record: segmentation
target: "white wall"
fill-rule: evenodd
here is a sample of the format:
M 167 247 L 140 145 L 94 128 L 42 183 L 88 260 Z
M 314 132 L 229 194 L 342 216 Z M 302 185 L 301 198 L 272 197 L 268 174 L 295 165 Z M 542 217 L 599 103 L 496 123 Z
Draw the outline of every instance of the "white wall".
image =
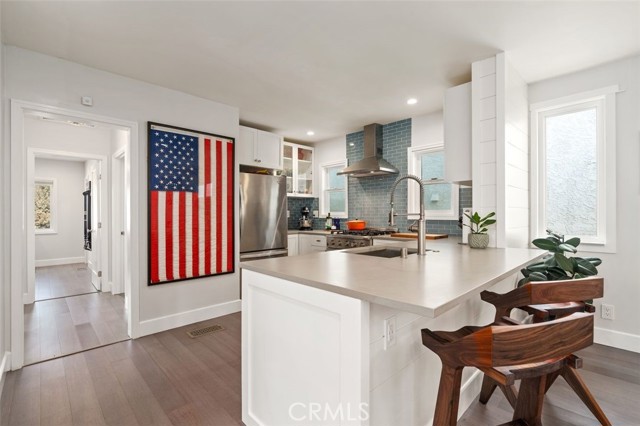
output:
M 138 216 L 139 228 L 131 231 L 137 233 L 139 241 L 139 255 L 133 260 L 139 267 L 139 274 L 133 279 L 138 281 L 140 289 L 139 311 L 140 315 L 140 332 L 144 334 L 153 332 L 239 309 L 239 284 L 238 273 L 149 287 L 147 273 L 147 121 L 154 121 L 236 138 L 238 133 L 239 114 L 237 108 L 171 90 L 14 47 L 6 47 L 5 66 L 5 107 L 10 98 L 68 108 L 139 123 L 139 139 L 131 142 L 139 160 L 133 172 L 139 175 L 139 185 L 132 187 L 132 197 L 136 198 L 140 208 L 132 213 Z M 80 106 L 81 95 L 93 95 L 94 108 Z M 236 241 L 238 233 L 238 220 L 234 217 Z M 8 123 L 8 115 L 4 114 L 5 123 Z M 235 211 L 239 211 L 235 198 Z M 238 255 L 236 246 L 236 272 Z M 5 154 L 9 152 L 5 142 Z M 10 194 L 5 191 L 6 201 Z
M 504 105 L 504 128 L 498 130 L 498 139 L 504 141 L 504 179 L 501 183 L 504 196 L 505 209 L 504 211 L 505 247 L 525 248 L 529 246 L 529 171 L 528 94 L 528 85 L 508 60 L 508 55 L 505 54 L 500 62 L 504 73 L 504 81 L 500 81 L 497 88 L 504 91 L 503 101 L 500 105 Z
M 615 317 L 613 321 L 603 320 L 596 316 L 596 341 L 634 351 L 640 352 L 640 312 L 637 305 L 640 300 L 640 276 L 637 272 L 637 265 L 640 258 L 640 229 L 637 225 L 640 199 L 640 55 L 590 69 L 529 85 L 529 102 L 535 103 L 582 92 L 618 84 L 621 92 L 616 95 L 616 180 L 617 202 L 615 208 L 610 210 L 616 215 L 617 233 L 617 250 L 616 254 L 588 253 L 579 250 L 578 255 L 600 257 L 604 263 L 598 268 L 605 280 L 605 297 L 595 303 L 607 303 L 615 306 Z
M 34 172 L 35 178 L 55 178 L 56 186 L 57 226 L 55 234 L 35 234 L 35 257 L 37 266 L 39 261 L 50 261 L 56 259 L 75 259 L 84 257 L 83 242 L 83 206 L 84 176 L 84 163 L 79 161 L 70 161 L 36 158 Z
M 321 174 L 320 168 L 322 164 L 330 163 L 338 161 L 346 160 L 346 135 L 315 143 L 314 145 L 315 165 L 314 176 L 315 174 L 314 185 L 315 185 L 314 192 L 317 196 L 320 196 Z
M 444 142 L 444 136 L 443 111 L 438 111 L 433 113 L 412 117 L 411 140 L 411 147 L 429 145 L 438 142 Z
M 8 221 L 4 219 L 9 217 L 9 212 L 10 206 L 3 197 L 3 202 L 0 208 L 0 241 L 5 242 L 0 245 L 0 355 L 1 359 L 0 364 L 0 392 L 4 383 L 4 372 L 1 367 L 9 367 L 3 365 L 5 358 L 5 351 L 9 347 L 10 331 L 10 313 L 9 306 L 10 294 L 9 277 L 10 272 L 9 268 L 5 267 L 8 252 L 6 249 L 9 238 L 8 227 Z M 7 164 L 6 155 L 8 151 L 6 147 L 5 128 L 4 121 L 0 119 L 0 153 L 0 162 L 3 166 L 0 175 L 0 187 L 5 194 L 8 194 L 8 185 L 10 173 L 7 167 L 3 167 Z M 2 30 L 1 26 L 2 18 L 0 11 L 0 101 L 4 99 L 4 46 L 2 43 Z M 0 102 L 0 117 L 4 117 L 4 101 Z

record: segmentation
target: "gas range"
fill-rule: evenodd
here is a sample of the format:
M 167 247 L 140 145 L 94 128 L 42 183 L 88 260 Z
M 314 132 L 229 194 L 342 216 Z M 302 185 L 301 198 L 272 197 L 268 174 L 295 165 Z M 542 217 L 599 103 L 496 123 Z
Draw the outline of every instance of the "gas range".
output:
M 373 245 L 373 236 L 387 235 L 398 231 L 397 229 L 383 228 L 367 228 L 363 230 L 333 230 L 330 235 L 326 237 L 327 243 L 327 250 L 336 250 L 359 247 L 365 247 Z

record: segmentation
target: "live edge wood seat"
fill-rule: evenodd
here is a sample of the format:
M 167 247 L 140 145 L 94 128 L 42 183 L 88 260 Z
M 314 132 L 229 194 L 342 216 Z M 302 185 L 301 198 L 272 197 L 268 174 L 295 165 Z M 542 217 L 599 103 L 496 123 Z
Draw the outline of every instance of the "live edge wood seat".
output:
M 452 332 L 422 329 L 422 343 L 438 355 L 442 362 L 442 370 L 433 422 L 433 426 L 453 426 L 457 424 L 457 418 L 462 371 L 465 366 L 476 367 L 497 381 L 511 382 L 517 378 L 522 379 L 519 397 L 517 401 L 512 424 L 540 425 L 541 411 L 548 375 L 558 371 L 563 368 L 570 359 L 573 352 L 589 346 L 593 343 L 593 313 L 576 313 L 556 320 L 534 324 L 510 324 L 509 319 L 505 317 L 505 325 L 490 325 L 482 327 L 467 326 Z
M 509 317 L 513 309 L 517 308 L 531 314 L 534 324 L 565 317 L 577 312 L 593 313 L 596 309 L 585 301 L 602 297 L 604 289 L 604 282 L 601 276 L 581 279 L 543 282 L 531 282 L 504 294 L 498 294 L 488 291 L 481 292 L 481 299 L 495 305 L 496 311 L 495 324 L 519 324 L 519 322 Z M 582 367 L 582 360 L 572 353 L 562 361 L 562 367 L 548 374 L 545 392 L 549 389 L 558 376 L 562 376 L 603 426 L 610 426 L 610 422 L 582 379 L 576 370 Z M 511 406 L 517 407 L 518 393 L 513 382 L 530 373 L 527 366 L 520 366 L 507 372 L 502 368 L 496 368 L 485 371 L 479 401 L 486 405 L 497 386 L 501 389 Z

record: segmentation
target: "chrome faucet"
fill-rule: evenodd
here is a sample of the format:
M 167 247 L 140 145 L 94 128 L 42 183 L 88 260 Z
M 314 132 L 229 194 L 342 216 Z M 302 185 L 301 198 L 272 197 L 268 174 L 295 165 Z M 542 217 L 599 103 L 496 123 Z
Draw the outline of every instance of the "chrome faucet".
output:
M 424 183 L 421 179 L 414 175 L 400 175 L 395 181 L 392 186 L 390 193 L 390 205 L 391 207 L 389 215 L 389 226 L 395 226 L 395 216 L 402 215 L 409 215 L 409 213 L 396 213 L 394 210 L 394 195 L 396 187 L 402 180 L 411 179 L 415 181 L 419 184 L 420 190 L 419 204 L 420 210 L 418 222 L 418 255 L 425 255 L 426 222 L 424 212 Z

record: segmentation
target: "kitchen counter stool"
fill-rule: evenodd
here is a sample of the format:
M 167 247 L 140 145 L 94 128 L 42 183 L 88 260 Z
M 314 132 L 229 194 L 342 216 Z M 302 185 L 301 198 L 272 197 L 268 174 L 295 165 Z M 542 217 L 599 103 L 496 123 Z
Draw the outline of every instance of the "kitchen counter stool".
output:
M 481 299 L 494 305 L 496 309 L 495 324 L 519 324 L 509 317 L 513 309 L 518 308 L 532 315 L 534 324 L 568 316 L 576 312 L 584 312 L 593 313 L 596 309 L 585 301 L 603 297 L 604 281 L 602 277 L 584 278 L 585 279 L 540 282 L 530 282 L 505 294 L 498 294 L 488 291 L 481 292 Z M 576 370 L 582 367 L 582 359 L 572 354 L 561 369 L 547 376 L 546 392 L 558 377 L 562 376 L 587 407 L 603 426 L 612 425 Z M 500 388 L 511 405 L 515 409 L 518 396 L 512 380 L 497 379 L 493 375 L 502 375 L 498 368 L 484 376 L 479 400 L 483 405 L 488 402 L 496 387 Z M 518 380 L 517 373 L 512 379 Z
M 518 378 L 522 380 L 512 422 L 507 424 L 537 426 L 541 425 L 541 410 L 549 376 L 561 370 L 571 359 L 571 353 L 589 346 L 593 343 L 593 313 L 575 313 L 566 317 L 547 322 L 532 324 L 492 325 L 481 327 L 466 326 L 454 332 L 422 330 L 422 343 L 438 355 L 442 363 L 442 370 L 433 423 L 438 426 L 456 426 L 458 409 L 462 371 L 465 366 L 476 367 L 497 381 L 502 381 L 506 384 Z

